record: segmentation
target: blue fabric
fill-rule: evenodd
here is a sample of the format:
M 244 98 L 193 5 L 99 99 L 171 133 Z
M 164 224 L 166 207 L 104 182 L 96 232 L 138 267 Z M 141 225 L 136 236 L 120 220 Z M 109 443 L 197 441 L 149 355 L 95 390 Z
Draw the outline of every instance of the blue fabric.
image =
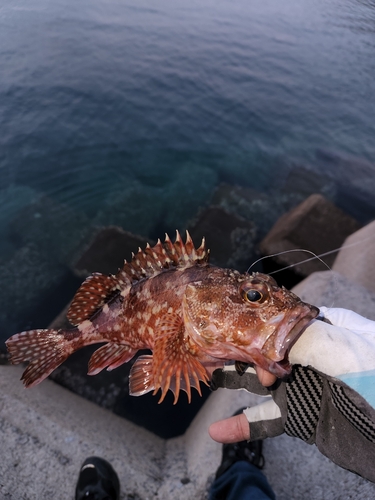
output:
M 255 466 L 245 461 L 237 461 L 224 473 L 217 479 L 213 483 L 210 489 L 209 496 L 209 500 L 275 500 L 275 495 L 263 473 Z
M 375 407 L 375 393 L 374 389 L 375 385 L 375 370 L 370 370 L 357 373 L 351 373 L 340 375 L 336 377 L 346 383 L 350 387 L 360 394 L 374 409 Z

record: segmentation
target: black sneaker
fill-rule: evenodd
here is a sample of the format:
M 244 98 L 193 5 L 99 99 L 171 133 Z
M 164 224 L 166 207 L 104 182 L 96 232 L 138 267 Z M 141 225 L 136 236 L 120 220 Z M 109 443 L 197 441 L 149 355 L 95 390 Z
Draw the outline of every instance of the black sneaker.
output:
M 118 477 L 112 466 L 104 459 L 97 457 L 89 457 L 84 462 L 81 467 L 75 493 L 75 500 L 119 500 L 120 496 L 120 485 Z
M 246 461 L 261 469 L 264 467 L 264 459 L 262 452 L 263 441 L 261 440 L 251 442 L 243 441 L 235 443 L 223 444 L 222 461 L 216 473 L 216 479 L 229 469 L 236 461 Z M 233 416 L 241 414 L 245 408 L 245 407 L 235 412 Z

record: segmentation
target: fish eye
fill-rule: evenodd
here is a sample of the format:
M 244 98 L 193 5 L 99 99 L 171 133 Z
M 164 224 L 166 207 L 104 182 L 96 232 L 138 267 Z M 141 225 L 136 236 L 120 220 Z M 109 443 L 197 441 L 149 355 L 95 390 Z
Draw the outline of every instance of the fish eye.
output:
M 252 302 L 260 302 L 263 296 L 260 291 L 253 289 L 251 289 L 246 292 L 245 291 L 244 297 L 247 301 Z
M 240 294 L 242 298 L 245 302 L 250 303 L 254 305 L 258 305 L 266 302 L 269 297 L 268 287 L 263 284 L 256 282 L 258 283 L 243 283 L 240 287 Z

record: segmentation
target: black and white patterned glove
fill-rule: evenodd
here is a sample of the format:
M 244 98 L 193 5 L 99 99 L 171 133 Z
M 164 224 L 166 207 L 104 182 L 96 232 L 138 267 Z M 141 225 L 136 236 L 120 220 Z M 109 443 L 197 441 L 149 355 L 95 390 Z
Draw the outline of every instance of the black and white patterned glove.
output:
M 248 368 L 242 376 L 237 373 L 234 366 L 227 366 L 222 370 L 215 370 L 212 380 L 213 388 L 223 387 L 233 389 L 245 389 L 250 392 L 269 397 L 261 404 L 244 411 L 250 426 L 250 440 L 276 436 L 285 433 L 300 438 L 310 444 L 315 443 L 322 453 L 339 465 L 355 472 L 375 482 L 375 323 L 351 311 L 343 309 L 333 309 L 321 308 L 321 312 L 332 324 L 316 320 L 306 330 L 291 350 L 289 358 L 293 366 L 291 376 L 286 380 L 277 380 L 273 386 L 266 388 L 261 385 L 253 368 Z

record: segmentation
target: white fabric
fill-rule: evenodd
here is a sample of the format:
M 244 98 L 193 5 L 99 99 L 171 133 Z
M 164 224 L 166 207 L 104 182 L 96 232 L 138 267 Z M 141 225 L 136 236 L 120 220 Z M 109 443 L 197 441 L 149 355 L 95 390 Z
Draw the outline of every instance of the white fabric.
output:
M 279 406 L 276 404 L 272 398 L 268 398 L 267 400 L 263 402 L 256 406 L 245 409 L 243 412 L 246 416 L 249 422 L 255 422 L 267 420 L 272 420 L 276 419 L 281 418 L 281 414 Z
M 334 324 L 330 325 L 316 319 L 310 324 L 291 350 L 289 359 L 292 364 L 300 364 L 304 366 L 310 366 L 325 374 L 335 377 L 339 377 L 351 373 L 357 373 L 375 370 L 375 323 L 351 311 L 343 309 L 329 309 L 321 307 L 321 313 Z

